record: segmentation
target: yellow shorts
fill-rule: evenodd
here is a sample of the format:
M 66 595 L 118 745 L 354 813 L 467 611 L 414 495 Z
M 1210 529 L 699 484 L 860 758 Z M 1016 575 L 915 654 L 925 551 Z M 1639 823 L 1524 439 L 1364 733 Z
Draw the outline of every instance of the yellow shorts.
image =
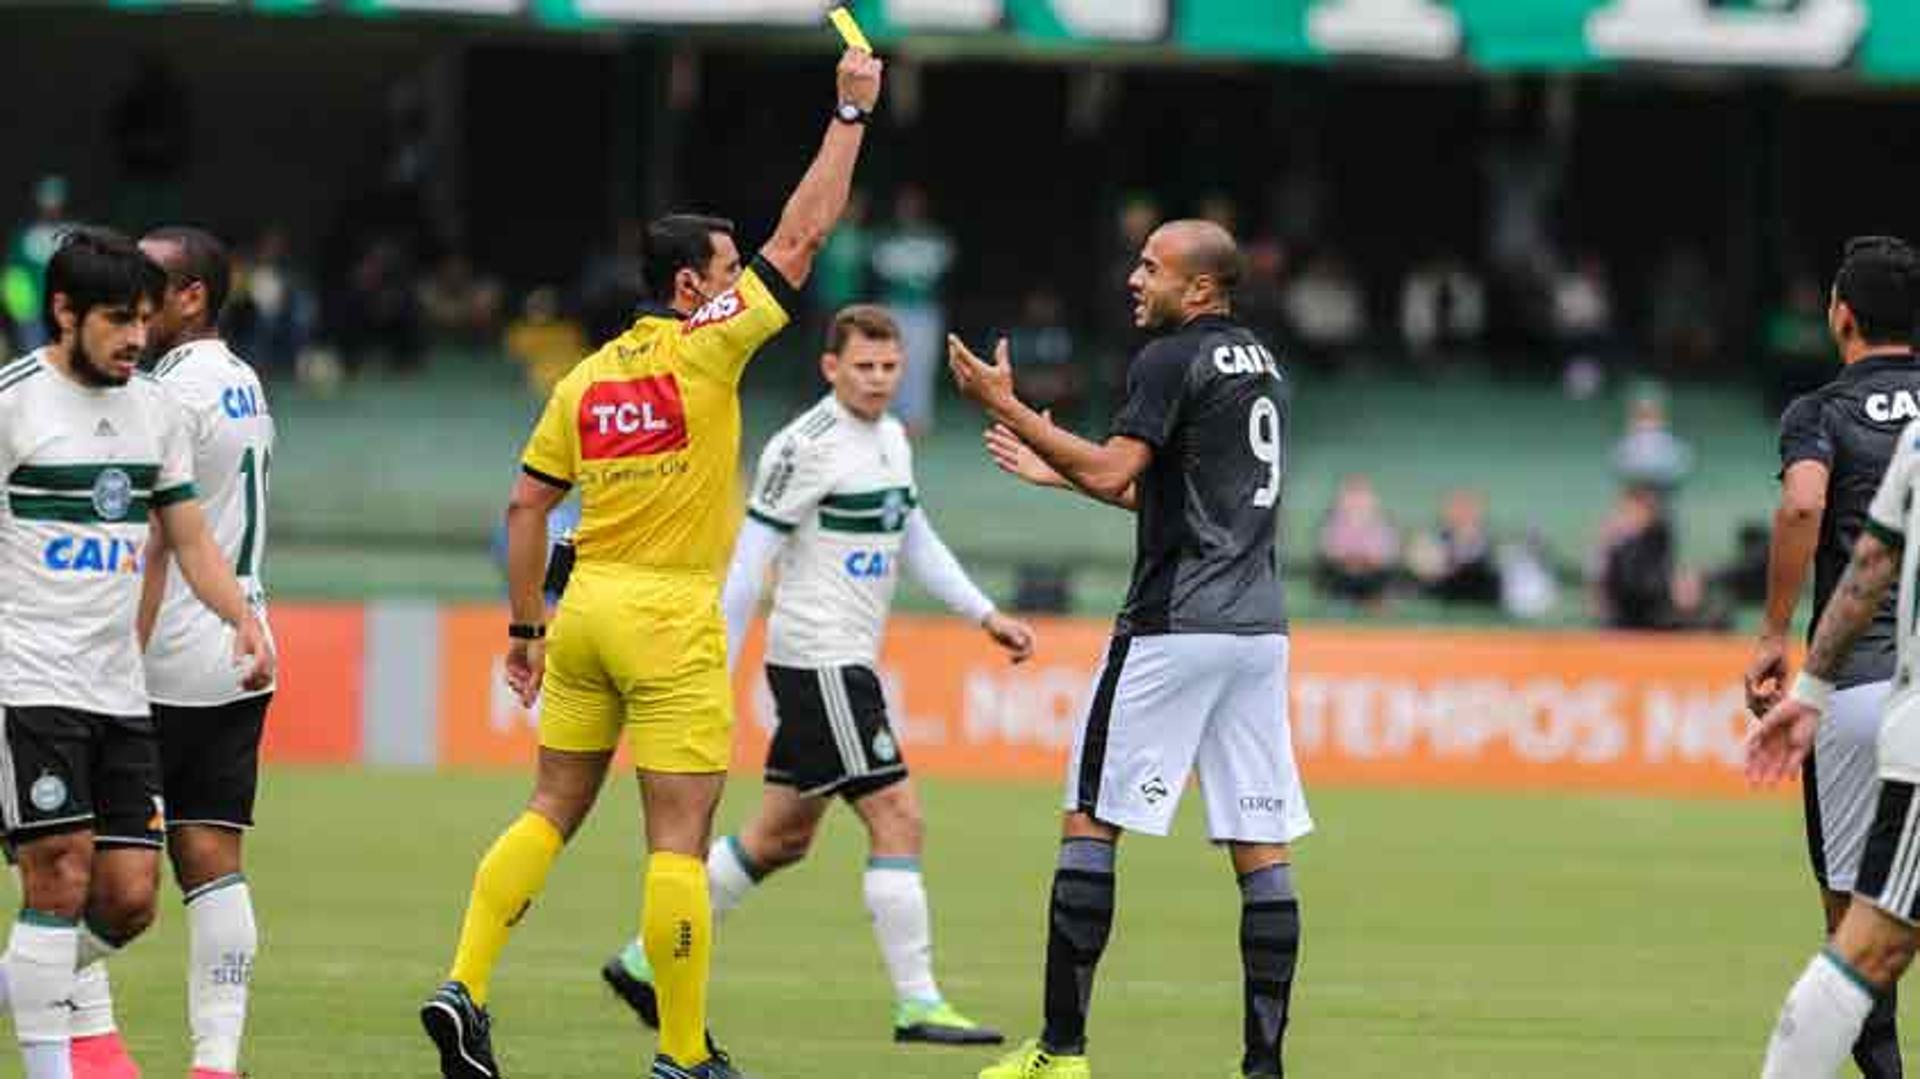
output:
M 539 724 L 540 746 L 561 751 L 598 752 L 614 749 L 624 728 L 636 768 L 671 773 L 724 773 L 731 757 L 733 704 L 726 664 L 725 624 L 719 608 L 719 583 L 712 575 L 652 573 L 622 568 L 583 565 L 576 568 L 549 631 Z

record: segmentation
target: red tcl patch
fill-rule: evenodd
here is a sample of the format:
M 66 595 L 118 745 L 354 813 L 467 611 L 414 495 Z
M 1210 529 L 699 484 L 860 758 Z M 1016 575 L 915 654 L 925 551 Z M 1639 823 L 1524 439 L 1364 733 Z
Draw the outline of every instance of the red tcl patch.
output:
M 670 374 L 625 381 L 596 381 L 582 397 L 578 418 L 583 458 L 589 460 L 645 456 L 673 452 L 687 448 L 689 441 L 683 402 L 676 379 Z

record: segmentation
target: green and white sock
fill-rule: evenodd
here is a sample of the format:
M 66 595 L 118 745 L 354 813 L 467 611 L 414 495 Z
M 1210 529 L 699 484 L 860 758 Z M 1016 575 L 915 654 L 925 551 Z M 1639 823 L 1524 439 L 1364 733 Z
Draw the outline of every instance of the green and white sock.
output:
M 930 915 L 918 859 L 902 857 L 876 857 L 871 859 L 863 878 L 863 891 L 877 943 L 895 989 L 896 999 L 902 1002 L 937 1003 L 943 998 L 933 975 Z

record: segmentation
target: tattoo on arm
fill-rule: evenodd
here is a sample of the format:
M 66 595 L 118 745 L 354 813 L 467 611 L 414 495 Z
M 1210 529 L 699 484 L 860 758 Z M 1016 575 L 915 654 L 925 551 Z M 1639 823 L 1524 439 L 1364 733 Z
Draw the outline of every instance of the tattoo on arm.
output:
M 1821 618 L 1804 668 L 1816 677 L 1831 680 L 1845 657 L 1868 627 L 1879 610 L 1898 573 L 1900 552 L 1869 535 L 1862 538 L 1847 569 Z

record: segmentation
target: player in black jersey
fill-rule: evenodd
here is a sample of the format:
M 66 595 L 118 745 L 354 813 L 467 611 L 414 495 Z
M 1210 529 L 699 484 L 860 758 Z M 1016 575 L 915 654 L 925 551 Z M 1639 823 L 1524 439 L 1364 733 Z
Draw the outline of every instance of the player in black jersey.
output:
M 1212 222 L 1176 221 L 1152 233 L 1129 280 L 1137 325 L 1157 335 L 1129 366 L 1127 399 L 1105 444 L 1079 439 L 1016 399 L 1005 341 L 986 364 L 951 337 L 950 364 L 959 387 L 997 421 L 988 443 L 1001 466 L 1037 484 L 1067 488 L 1136 513 L 1136 557 L 1131 586 L 1075 744 L 1067 782 L 1063 839 L 1052 890 L 1045 981 L 1045 1027 L 1040 1039 L 980 1073 L 981 1079 L 1082 1079 L 1089 1074 L 1085 1028 L 1093 976 L 1113 922 L 1115 845 L 1124 830 L 1166 835 L 1191 772 L 1199 770 L 1212 839 L 1228 846 L 1243 896 L 1240 930 L 1245 1002 L 1243 1077 L 1278 1077 L 1299 940 L 1299 911 L 1291 873 L 1291 843 L 1312 828 L 1293 756 L 1286 712 L 1287 620 L 1275 545 L 1276 519 L 1284 480 L 1289 388 L 1271 351 L 1231 315 L 1241 260 L 1233 237 Z
M 1817 624 L 1850 560 L 1902 429 L 1920 415 L 1920 363 L 1913 350 L 1920 258 L 1903 240 L 1871 236 L 1850 241 L 1833 288 L 1828 321 L 1845 366 L 1831 383 L 1793 402 L 1781 419 L 1780 448 L 1782 495 L 1773 527 L 1765 620 L 1746 679 L 1749 708 L 1762 717 L 1784 694 L 1788 630 L 1810 564 L 1815 569 L 1812 624 Z M 1891 595 L 1841 665 L 1828 713 L 1802 771 L 1808 847 L 1830 934 L 1836 929 L 1850 902 L 1874 813 L 1879 779 L 1877 744 L 1896 664 L 1897 615 Z M 1894 1079 L 1902 1074 L 1892 990 L 1874 1006 L 1852 1051 L 1866 1079 Z

